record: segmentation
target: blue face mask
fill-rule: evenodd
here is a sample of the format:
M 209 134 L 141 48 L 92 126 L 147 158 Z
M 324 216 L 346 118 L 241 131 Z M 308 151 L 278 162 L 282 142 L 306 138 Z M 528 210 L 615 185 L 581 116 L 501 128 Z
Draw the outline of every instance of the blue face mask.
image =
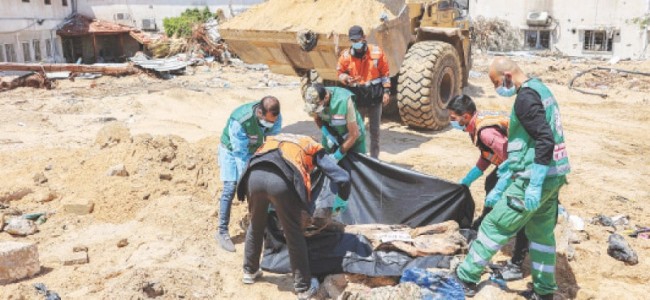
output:
M 362 49 L 364 45 L 364 42 L 362 41 L 358 41 L 360 42 L 353 43 L 352 46 L 353 49 L 358 50 Z
M 466 126 L 461 126 L 458 121 L 450 121 L 450 126 L 451 124 L 452 128 L 463 131 L 465 131 Z
M 498 87 L 496 90 L 497 94 L 503 97 L 511 97 L 517 93 L 516 87 L 511 82 L 512 86 L 509 88 L 505 86 L 506 79 L 504 75 L 502 86 Z

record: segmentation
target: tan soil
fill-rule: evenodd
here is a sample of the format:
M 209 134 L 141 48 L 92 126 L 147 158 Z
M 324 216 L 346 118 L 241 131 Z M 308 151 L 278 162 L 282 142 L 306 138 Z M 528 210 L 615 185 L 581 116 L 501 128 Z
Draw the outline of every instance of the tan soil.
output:
M 165 291 L 163 299 L 286 299 L 293 297 L 291 276 L 266 274 L 261 281 L 249 287 L 240 283 L 243 255 L 243 234 L 235 223 L 245 212 L 247 206 L 238 203 L 234 205 L 231 230 L 237 249 L 234 255 L 220 250 L 212 236 L 216 227 L 216 200 L 222 188 L 215 156 L 220 134 L 230 112 L 239 104 L 271 94 L 281 99 L 286 132 L 318 135 L 318 130 L 303 111 L 296 79 L 238 67 L 198 68 L 192 74 L 164 81 L 142 75 L 122 78 L 105 77 L 94 80 L 59 81 L 55 90 L 21 88 L 0 94 L 0 195 L 28 187 L 35 192 L 5 205 L 23 212 L 55 212 L 35 235 L 19 239 L 0 232 L 0 239 L 38 242 L 43 270 L 38 276 L 0 288 L 0 299 L 42 299 L 31 285 L 40 281 L 66 299 L 144 299 L 143 286 L 157 282 Z M 573 171 L 559 198 L 570 213 L 588 220 L 597 214 L 628 214 L 632 224 L 650 226 L 649 143 L 645 135 L 650 125 L 650 98 L 646 82 L 635 89 L 627 86 L 634 79 L 645 82 L 649 78 L 611 76 L 612 81 L 606 81 L 608 98 L 580 94 L 567 88 L 566 83 L 576 72 L 607 63 L 588 61 L 578 63 L 550 58 L 517 58 L 523 69 L 546 79 L 560 104 Z M 560 242 L 557 274 L 560 290 L 556 299 L 645 299 L 650 278 L 650 240 L 626 238 L 639 255 L 639 265 L 627 266 L 607 255 L 607 227 L 586 224 L 589 239 L 575 245 L 575 260 L 569 261 Z M 381 159 L 412 169 L 453 181 L 459 180 L 474 164 L 478 153 L 464 133 L 452 130 L 432 133 L 413 131 L 394 121 L 387 120 L 382 124 Z M 477 56 L 474 69 L 484 75 L 471 79 L 467 90 L 483 110 L 510 110 L 513 99 L 498 98 L 485 74 L 490 57 Z M 95 212 L 84 216 L 69 215 L 61 210 L 61 201 L 73 197 L 95 201 Z M 88 246 L 89 264 L 63 267 L 59 261 L 79 245 Z M 513 293 L 506 293 L 487 286 L 477 299 L 522 299 Z M 124 164 L 130 175 L 126 177 L 107 177 L 105 172 L 116 164 Z M 649 62 L 620 62 L 616 68 L 650 71 Z M 485 197 L 482 177 L 470 188 L 476 200 Z M 282 85 L 271 89 L 250 89 L 269 79 Z M 50 202 L 39 202 L 40 195 L 53 190 L 59 196 Z M 531 277 L 509 284 L 515 290 L 524 290 Z M 41 171 L 49 181 L 36 186 L 32 177 Z M 230 81 L 231 88 L 218 88 L 220 80 Z M 159 179 L 162 173 L 172 175 L 171 181 Z M 120 248 L 116 244 L 126 238 L 129 244 Z M 563 235 L 559 227 L 556 231 L 559 242 Z M 495 260 L 504 260 L 508 255 L 499 254 Z M 583 78 L 582 86 L 595 79 Z M 477 213 L 483 208 L 478 200 Z

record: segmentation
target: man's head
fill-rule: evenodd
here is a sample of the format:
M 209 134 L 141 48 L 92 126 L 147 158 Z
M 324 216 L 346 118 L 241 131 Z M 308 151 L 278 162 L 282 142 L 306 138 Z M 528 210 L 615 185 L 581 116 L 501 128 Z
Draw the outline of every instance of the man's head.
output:
M 318 114 L 323 111 L 325 106 L 329 104 L 330 97 L 330 93 L 325 88 L 323 84 L 317 83 L 312 83 L 305 91 L 304 96 L 305 106 L 304 110 L 308 113 L 313 116 Z
M 514 95 L 520 87 L 528 78 L 522 71 L 515 62 L 505 57 L 496 57 L 490 66 L 489 71 L 489 76 L 498 94 L 505 97 L 509 97 Z
M 361 26 L 355 25 L 350 27 L 348 36 L 350 41 L 352 44 L 351 49 L 354 56 L 359 58 L 363 56 L 367 50 L 367 44 L 365 35 L 363 30 Z
M 256 115 L 261 125 L 268 128 L 272 127 L 277 119 L 280 113 L 280 103 L 278 99 L 273 96 L 265 96 L 260 102 L 256 110 Z
M 470 122 L 476 112 L 476 106 L 473 100 L 469 96 L 465 95 L 459 95 L 452 98 L 448 103 L 447 108 L 449 112 L 450 118 L 450 123 L 454 129 L 464 130 L 465 128 Z

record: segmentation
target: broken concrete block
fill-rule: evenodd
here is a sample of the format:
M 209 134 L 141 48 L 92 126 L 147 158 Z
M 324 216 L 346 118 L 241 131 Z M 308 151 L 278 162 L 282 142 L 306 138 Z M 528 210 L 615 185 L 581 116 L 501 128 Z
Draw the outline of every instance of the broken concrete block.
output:
M 129 176 L 129 174 L 124 165 L 125 164 L 119 164 L 112 167 L 107 171 L 106 175 L 109 176 L 117 176 L 124 177 Z
M 347 286 L 347 280 L 344 274 L 334 274 L 326 277 L 323 283 L 325 289 L 330 298 L 337 299 L 343 292 Z
M 48 180 L 45 176 L 43 172 L 38 172 L 40 173 L 36 173 L 33 177 L 34 183 L 37 185 L 39 185 L 47 182 Z
M 25 236 L 33 234 L 37 232 L 37 227 L 33 221 L 29 220 L 19 217 L 10 219 L 4 229 L 8 233 L 12 235 L 21 236 Z
M 25 187 L 21 187 L 4 193 L 0 195 L 0 202 L 6 202 L 18 200 L 33 192 L 33 190 L 29 188 Z
M 88 253 L 84 251 L 79 251 L 81 252 L 73 252 L 67 255 L 62 259 L 62 263 L 64 266 L 80 264 L 84 264 L 88 263 Z
M 67 199 L 62 202 L 63 206 L 63 210 L 67 212 L 79 215 L 83 215 L 92 213 L 94 206 L 94 202 L 87 199 L 77 199 L 71 198 L 73 199 Z
M 40 265 L 37 247 L 36 244 L 24 243 L 9 241 L 4 242 L 0 242 L 0 285 L 7 284 L 37 274 L 40 270 Z

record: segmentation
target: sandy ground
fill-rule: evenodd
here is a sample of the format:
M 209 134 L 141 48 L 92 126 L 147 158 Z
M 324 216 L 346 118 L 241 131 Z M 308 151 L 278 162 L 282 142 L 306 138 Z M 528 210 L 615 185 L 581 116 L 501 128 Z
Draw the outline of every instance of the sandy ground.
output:
M 239 104 L 271 94 L 281 99 L 286 132 L 316 135 L 318 131 L 303 110 L 296 79 L 238 66 L 197 67 L 187 75 L 164 81 L 143 75 L 120 78 L 103 77 L 95 80 L 59 81 L 56 89 L 50 91 L 22 88 L 0 94 L 0 196 L 27 187 L 34 192 L 21 199 L 3 203 L 8 207 L 0 211 L 41 212 L 54 213 L 35 235 L 19 238 L 0 232 L 0 240 L 38 242 L 43 271 L 35 277 L 0 287 L 0 299 L 40 299 L 31 284 L 42 282 L 66 299 L 143 299 L 148 286 L 155 285 L 164 288 L 163 299 L 291 299 L 292 282 L 289 276 L 266 274 L 259 283 L 248 287 L 240 283 L 244 234 L 235 223 L 245 212 L 245 204 L 235 204 L 231 231 L 238 251 L 233 254 L 222 251 L 212 237 L 216 227 L 216 199 L 221 190 L 215 153 L 219 136 L 229 114 Z M 518 58 L 524 70 L 545 79 L 559 101 L 573 170 L 559 198 L 567 211 L 588 221 L 597 214 L 629 216 L 631 225 L 650 225 L 649 142 L 644 138 L 650 123 L 649 77 L 602 74 L 579 80 L 577 85 L 609 93 L 608 99 L 568 90 L 566 83 L 576 72 L 607 63 L 549 58 Z M 606 254 L 609 227 L 587 224 L 580 243 L 575 245 L 572 260 L 565 247 L 558 246 L 558 282 L 560 286 L 556 299 L 645 299 L 650 278 L 650 240 L 625 237 L 639 256 L 639 265 L 627 266 Z M 478 156 L 466 135 L 460 131 L 416 132 L 387 117 L 382 125 L 380 159 L 456 182 L 471 168 Z M 481 110 L 509 110 L 513 100 L 497 97 L 486 75 L 489 57 L 480 56 L 475 59 L 473 76 L 465 92 L 473 97 Z M 64 213 L 61 208 L 61 201 L 80 198 L 95 201 L 93 214 L 79 216 Z M 89 264 L 64 266 L 60 262 L 78 245 L 88 246 Z M 487 286 L 477 299 L 520 299 L 515 292 L 506 293 Z M 116 164 L 125 164 L 129 177 L 107 177 L 106 171 Z M 650 63 L 620 62 L 616 68 L 650 71 Z M 483 178 L 470 187 L 475 199 L 484 199 Z M 515 291 L 525 290 L 530 278 L 508 284 Z M 33 176 L 42 172 L 48 182 L 35 184 Z M 120 138 L 120 142 L 102 147 L 107 137 Z M 53 201 L 41 202 L 43 193 L 57 196 Z M 564 221 L 556 231 L 559 241 L 563 236 Z M 117 242 L 128 239 L 128 246 L 118 247 Z M 495 260 L 503 260 L 508 256 L 501 254 Z M 477 201 L 477 214 L 483 208 Z M 160 175 L 172 177 L 166 181 Z

